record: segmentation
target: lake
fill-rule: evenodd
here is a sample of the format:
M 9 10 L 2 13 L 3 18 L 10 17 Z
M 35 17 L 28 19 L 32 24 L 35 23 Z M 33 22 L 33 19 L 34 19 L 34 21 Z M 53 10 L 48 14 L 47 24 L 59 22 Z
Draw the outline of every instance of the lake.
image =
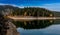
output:
M 17 26 L 17 30 L 20 34 L 21 35 L 60 35 L 60 20 L 35 20 L 33 21 L 16 21 L 13 23 Z

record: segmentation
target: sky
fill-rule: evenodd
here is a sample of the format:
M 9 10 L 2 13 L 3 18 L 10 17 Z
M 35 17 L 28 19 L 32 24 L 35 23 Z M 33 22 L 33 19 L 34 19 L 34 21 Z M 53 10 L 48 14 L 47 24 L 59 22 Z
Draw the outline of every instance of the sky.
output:
M 26 6 L 31 7 L 40 7 L 44 8 L 55 11 L 60 11 L 60 0 L 0 0 L 0 5 L 11 5 L 23 8 L 24 7 L 28 7 Z

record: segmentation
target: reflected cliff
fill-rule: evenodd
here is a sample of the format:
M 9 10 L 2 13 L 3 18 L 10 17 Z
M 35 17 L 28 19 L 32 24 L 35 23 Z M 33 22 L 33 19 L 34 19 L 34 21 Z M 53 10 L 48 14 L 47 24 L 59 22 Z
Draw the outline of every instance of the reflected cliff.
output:
M 55 24 L 54 21 L 55 20 L 35 20 L 33 21 L 13 21 L 14 24 L 18 27 L 26 29 L 40 29 L 48 27 L 53 24 Z

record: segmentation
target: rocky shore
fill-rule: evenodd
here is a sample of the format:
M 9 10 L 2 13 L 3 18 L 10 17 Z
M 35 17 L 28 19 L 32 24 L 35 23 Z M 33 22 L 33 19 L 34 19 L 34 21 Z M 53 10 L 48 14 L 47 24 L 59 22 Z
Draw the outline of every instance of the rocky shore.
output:
M 19 35 L 19 32 L 18 34 L 16 26 L 12 23 L 10 19 L 6 18 L 4 18 L 4 16 L 0 14 L 0 35 Z
M 19 35 L 19 34 L 16 29 L 16 27 L 12 22 L 9 21 L 6 23 L 10 23 L 8 24 L 9 26 L 8 25 L 9 29 L 7 30 L 7 34 L 5 35 Z

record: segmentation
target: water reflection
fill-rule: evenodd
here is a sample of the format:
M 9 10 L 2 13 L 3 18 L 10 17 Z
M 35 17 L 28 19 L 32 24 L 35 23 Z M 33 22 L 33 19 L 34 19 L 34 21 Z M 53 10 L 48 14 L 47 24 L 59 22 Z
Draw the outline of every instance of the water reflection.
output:
M 21 35 L 60 35 L 60 20 L 35 20 L 33 21 L 13 21 L 16 26 L 17 26 L 17 30 L 20 34 Z
M 54 20 L 35 20 L 33 21 L 15 21 L 14 24 L 18 27 L 20 27 L 26 29 L 40 29 L 45 28 L 53 24 L 54 24 Z
M 52 25 L 46 28 L 42 29 L 32 29 L 26 30 L 22 28 L 19 28 L 17 29 L 19 33 L 20 31 L 20 35 L 60 35 L 60 24 L 56 25 Z

